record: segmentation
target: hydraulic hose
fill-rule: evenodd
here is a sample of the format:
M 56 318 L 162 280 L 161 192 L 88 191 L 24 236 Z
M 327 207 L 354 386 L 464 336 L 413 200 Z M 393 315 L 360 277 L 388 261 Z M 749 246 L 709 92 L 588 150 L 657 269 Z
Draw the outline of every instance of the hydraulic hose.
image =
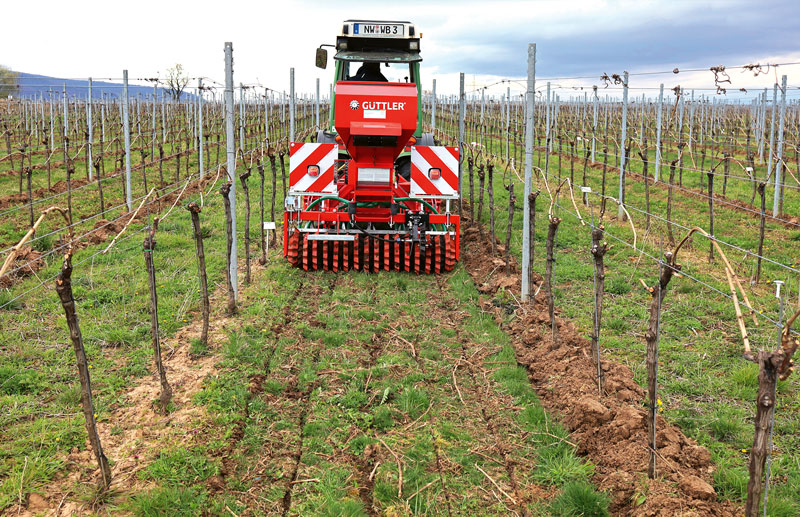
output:
M 348 204 L 351 202 L 338 196 L 323 196 L 310 203 L 303 211 L 307 211 L 318 203 L 325 200 L 336 200 Z
M 349 204 L 349 201 L 340 197 L 336 196 L 324 196 L 317 199 L 310 203 L 307 207 L 302 210 L 307 211 L 318 203 L 325 200 L 336 200 L 342 203 Z M 306 221 L 303 225 L 304 229 L 308 227 L 311 221 Z
M 394 198 L 394 201 L 409 201 L 418 202 L 426 206 L 434 212 L 434 213 L 438 215 L 440 213 L 431 204 L 424 200 L 417 198 L 408 197 L 405 197 L 401 198 Z

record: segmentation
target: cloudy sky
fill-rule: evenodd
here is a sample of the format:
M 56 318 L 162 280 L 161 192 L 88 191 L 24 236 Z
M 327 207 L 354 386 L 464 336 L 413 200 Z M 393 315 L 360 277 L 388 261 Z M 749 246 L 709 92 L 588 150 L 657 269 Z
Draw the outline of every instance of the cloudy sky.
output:
M 183 64 L 190 76 L 224 81 L 223 42 L 233 41 L 235 83 L 257 84 L 277 90 L 287 89 L 290 66 L 296 69 L 298 91 L 312 92 L 317 76 L 327 90 L 332 71 L 313 68 L 314 50 L 320 43 L 333 43 L 344 18 L 411 20 L 422 33 L 423 75 L 426 90 L 434 76 L 441 91 L 457 91 L 458 73 L 464 71 L 468 90 L 508 78 L 522 79 L 526 72 L 526 44 L 537 42 L 537 86 L 541 88 L 548 77 L 565 97 L 600 83 L 599 75 L 698 68 L 704 72 L 632 76 L 631 88 L 675 87 L 696 88 L 698 95 L 716 93 L 710 66 L 800 62 L 800 12 L 794 0 L 760 1 L 641 0 L 633 1 L 574 0 L 536 1 L 409 0 L 385 2 L 375 0 L 254 2 L 197 0 L 190 2 L 140 0 L 135 2 L 41 0 L 37 2 L 5 3 L 0 38 L 0 63 L 20 71 L 66 78 L 119 78 L 126 67 L 132 78 L 155 77 L 177 62 Z M 787 74 L 794 97 L 800 95 L 800 65 L 786 65 L 757 77 L 739 70 L 730 70 L 731 84 L 725 84 L 730 95 L 742 88 L 769 87 L 783 74 Z M 519 81 L 493 87 L 493 91 L 524 90 Z M 653 94 L 654 90 L 637 90 L 635 94 Z

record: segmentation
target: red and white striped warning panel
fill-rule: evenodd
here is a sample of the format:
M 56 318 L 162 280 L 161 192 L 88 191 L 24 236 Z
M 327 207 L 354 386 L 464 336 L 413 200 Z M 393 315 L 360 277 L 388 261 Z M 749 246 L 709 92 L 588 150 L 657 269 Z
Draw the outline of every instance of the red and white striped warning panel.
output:
M 338 151 L 338 145 L 333 143 L 313 143 L 291 142 L 290 147 L 290 194 L 305 193 L 333 193 L 337 192 L 334 178 L 334 169 Z
M 459 147 L 433 146 L 413 146 L 411 150 L 411 174 L 410 178 L 411 188 L 410 195 L 418 197 L 429 197 L 457 199 L 459 195 Z

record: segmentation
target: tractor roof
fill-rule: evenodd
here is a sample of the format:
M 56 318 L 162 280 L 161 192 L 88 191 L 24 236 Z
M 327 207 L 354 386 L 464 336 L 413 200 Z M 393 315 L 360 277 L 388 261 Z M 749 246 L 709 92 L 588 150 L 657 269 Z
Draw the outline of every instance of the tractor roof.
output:
M 370 38 L 371 37 L 401 39 L 417 38 L 416 28 L 411 22 L 405 21 L 358 20 L 347 20 L 343 22 L 341 36 Z
M 413 23 L 405 21 L 351 20 L 346 20 L 342 26 L 341 34 L 337 37 L 336 48 L 339 52 L 336 59 L 348 59 L 340 54 L 344 51 L 349 51 L 374 54 L 380 52 L 415 54 L 415 57 L 402 59 L 392 58 L 383 61 L 420 61 L 419 53 L 420 47 L 420 36 Z
M 389 21 L 385 20 L 381 21 L 377 20 L 365 20 L 355 19 L 351 19 L 349 20 L 345 20 L 344 24 L 345 23 L 353 23 L 357 22 L 362 23 L 380 23 L 389 24 L 394 23 L 409 24 L 412 22 L 406 21 Z

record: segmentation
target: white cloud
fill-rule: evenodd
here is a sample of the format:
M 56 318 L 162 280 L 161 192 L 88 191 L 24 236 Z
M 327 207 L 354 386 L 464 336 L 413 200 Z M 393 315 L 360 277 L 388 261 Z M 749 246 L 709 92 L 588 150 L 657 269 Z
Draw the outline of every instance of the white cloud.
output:
M 295 67 L 298 92 L 312 92 L 318 77 L 326 93 L 333 72 L 313 67 L 313 52 L 319 44 L 333 42 L 344 18 L 411 19 L 423 34 L 424 86 L 429 90 L 432 77 L 437 79 L 440 92 L 457 92 L 458 76 L 448 64 L 475 56 L 499 58 L 508 53 L 509 36 L 523 42 L 599 33 L 623 42 L 628 29 L 669 22 L 677 23 L 685 17 L 732 16 L 731 1 L 705 2 L 701 9 L 693 1 L 599 1 L 595 0 L 557 1 L 452 1 L 426 2 L 410 1 L 388 4 L 361 1 L 339 2 L 308 1 L 255 3 L 251 2 L 199 0 L 185 3 L 147 0 L 130 3 L 90 0 L 68 2 L 43 0 L 36 3 L 34 12 L 29 3 L 17 2 L 4 6 L 4 18 L 20 22 L 6 24 L 0 38 L 4 64 L 21 71 L 70 78 L 120 78 L 125 67 L 133 78 L 154 77 L 176 63 L 182 63 L 190 75 L 208 77 L 220 83 L 223 79 L 223 42 L 233 41 L 235 83 L 260 84 L 280 91 L 288 88 L 290 67 Z M 661 80 L 668 86 L 709 87 L 710 72 L 674 76 L 636 76 L 630 85 L 657 86 Z M 734 87 L 771 84 L 775 77 L 745 78 L 736 70 Z M 469 75 L 466 80 L 468 88 L 497 82 L 502 77 Z M 564 86 L 595 84 L 597 80 L 559 81 Z M 798 53 L 784 56 L 764 56 L 764 59 L 798 60 Z M 506 84 L 492 88 L 495 93 L 505 92 Z M 601 72 L 586 64 L 587 75 Z M 540 56 L 547 54 L 548 47 L 539 45 Z M 524 86 L 512 82 L 512 90 L 521 91 Z M 525 59 L 524 42 L 518 54 Z M 548 70 L 538 69 L 541 78 Z

